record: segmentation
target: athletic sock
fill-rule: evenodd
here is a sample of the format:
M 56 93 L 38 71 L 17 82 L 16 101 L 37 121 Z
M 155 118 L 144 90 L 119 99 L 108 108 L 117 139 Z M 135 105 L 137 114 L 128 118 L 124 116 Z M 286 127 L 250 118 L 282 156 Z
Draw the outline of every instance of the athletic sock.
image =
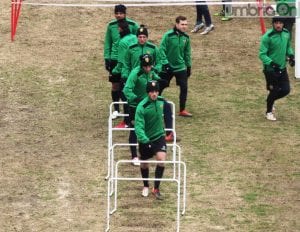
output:
M 172 113 L 171 104 L 165 101 L 164 104 L 164 118 L 165 128 L 170 129 L 172 129 L 172 122 L 173 118 L 172 117 Z M 168 135 L 172 132 L 170 131 L 168 131 L 167 130 L 166 135 Z
M 129 138 L 129 142 L 130 144 L 137 143 L 137 138 L 135 132 L 136 131 L 130 131 Z M 137 147 L 135 146 L 130 146 L 130 148 L 132 159 L 136 157 L 137 157 Z
M 113 103 L 114 102 L 118 102 L 120 98 L 119 93 L 119 91 L 111 91 L 111 95 Z M 115 111 L 118 111 L 119 113 L 119 106 L 120 105 L 116 104 L 114 106 Z
M 162 178 L 165 167 L 164 167 L 157 165 L 155 171 L 155 178 Z M 154 187 L 155 189 L 159 189 L 160 181 L 155 181 L 154 183 Z
M 144 178 L 149 178 L 149 168 L 143 169 L 144 168 L 140 168 L 141 174 L 143 179 Z M 149 187 L 149 183 L 148 180 L 143 180 L 144 187 Z

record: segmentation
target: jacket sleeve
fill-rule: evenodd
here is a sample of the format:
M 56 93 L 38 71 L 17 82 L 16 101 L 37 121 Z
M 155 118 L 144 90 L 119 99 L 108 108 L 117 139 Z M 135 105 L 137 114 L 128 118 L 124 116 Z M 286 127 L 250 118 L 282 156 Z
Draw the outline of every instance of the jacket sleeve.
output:
M 108 24 L 106 31 L 104 43 L 104 59 L 110 59 L 111 57 L 112 42 L 112 38 L 110 28 Z
M 184 58 L 186 67 L 190 67 L 192 66 L 191 53 L 191 48 L 190 39 L 188 39 L 185 49 Z
M 154 56 L 155 60 L 155 64 L 154 69 L 157 73 L 160 73 L 162 70 L 162 64 L 161 55 L 159 50 L 156 46 L 154 52 L 155 56 L 154 54 L 155 58 Z
M 294 52 L 291 46 L 290 39 L 291 41 L 290 36 L 287 43 L 287 56 L 295 55 L 294 54 Z
M 259 57 L 263 64 L 266 65 L 270 65 L 270 64 L 272 61 L 272 59 L 267 55 L 269 50 L 269 40 L 268 36 L 262 36 L 260 44 L 259 53 Z
M 142 105 L 144 101 L 142 101 L 138 106 L 136 111 L 135 118 L 135 130 L 137 137 L 138 142 L 143 143 L 149 143 L 150 141 L 148 137 L 146 136 L 145 131 L 145 125 L 144 112 L 143 105 Z
M 118 48 L 118 62 L 116 66 L 112 71 L 113 74 L 121 74 L 125 58 L 125 56 L 127 49 L 126 43 L 120 40 Z
M 133 91 L 135 87 L 137 79 L 137 73 L 134 71 L 132 71 L 129 76 L 126 82 L 123 92 L 127 99 L 129 103 L 134 102 L 137 97 L 134 93 L 134 91 Z
M 168 42 L 167 38 L 167 34 L 164 34 L 161 42 L 160 45 L 159 49 L 161 60 L 162 65 L 168 64 L 169 63 L 167 58 L 166 51 Z
M 130 50 L 128 49 L 125 54 L 124 62 L 121 74 L 122 78 L 127 79 L 129 77 L 130 71 L 131 69 L 132 71 L 131 62 L 131 57 L 130 59 L 131 55 Z

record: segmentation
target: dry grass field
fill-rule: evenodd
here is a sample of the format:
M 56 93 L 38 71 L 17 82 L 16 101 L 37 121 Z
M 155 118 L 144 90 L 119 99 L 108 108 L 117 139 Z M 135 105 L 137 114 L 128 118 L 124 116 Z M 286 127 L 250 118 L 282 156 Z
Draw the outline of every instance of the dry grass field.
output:
M 107 80 L 107 74 L 103 67 L 103 43 L 106 24 L 114 17 L 112 9 L 85 7 L 44 7 L 23 5 L 15 40 L 10 42 L 10 2 L 1 0 L 0 7 L 0 149 L 0 232 L 104 231 L 106 221 L 106 182 L 104 178 L 107 172 L 107 129 L 108 109 L 110 102 L 110 84 Z M 187 107 L 193 114 L 193 118 L 176 118 L 176 130 L 181 140 L 182 158 L 188 166 L 187 201 L 187 212 L 181 219 L 181 232 L 209 232 L 226 231 L 241 232 L 258 231 L 262 232 L 279 231 L 293 232 L 300 231 L 300 157 L 300 104 L 299 83 L 294 78 L 294 71 L 289 67 L 292 90 L 290 96 L 275 103 L 279 121 L 272 123 L 264 118 L 266 91 L 258 54 L 260 27 L 258 18 L 238 19 L 223 23 L 218 17 L 212 17 L 216 30 L 206 36 L 192 34 L 193 65 Z M 162 183 L 162 192 L 167 196 L 163 202 L 157 202 L 151 197 L 144 199 L 140 196 L 141 182 L 122 182 L 120 186 L 119 207 L 111 221 L 111 231 L 175 231 L 175 185 Z M 178 7 L 160 7 L 128 8 L 128 16 L 149 27 L 151 40 L 158 45 L 163 33 L 172 27 L 176 16 L 182 14 L 188 17 L 191 29 L 195 19 L 195 9 L 191 6 Z M 164 93 L 166 98 L 178 104 L 178 90 L 174 82 Z M 130 173 L 138 173 L 139 169 L 128 165 L 125 170 Z M 120 141 L 126 141 L 127 135 L 119 134 Z M 130 153 L 125 150 L 121 155 L 127 159 Z M 212 13 L 218 11 L 219 7 L 210 7 Z M 268 27 L 271 21 L 265 20 Z

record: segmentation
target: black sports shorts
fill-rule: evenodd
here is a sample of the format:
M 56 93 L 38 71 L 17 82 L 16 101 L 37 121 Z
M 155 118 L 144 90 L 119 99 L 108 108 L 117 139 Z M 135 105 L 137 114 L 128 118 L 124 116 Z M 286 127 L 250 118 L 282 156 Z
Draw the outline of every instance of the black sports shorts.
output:
M 117 74 L 115 75 L 110 73 L 109 76 L 109 82 L 116 83 L 122 82 L 121 81 L 121 74 Z M 117 64 L 118 62 L 115 60 L 111 60 L 111 70 L 113 70 Z
M 151 147 L 149 147 L 149 144 L 145 144 L 139 143 L 139 147 L 140 157 L 141 160 L 147 160 L 153 157 L 158 152 L 163 151 L 161 152 L 166 152 L 167 150 L 167 148 L 165 138 L 164 136 L 163 136 L 158 139 L 154 141 L 151 143 Z

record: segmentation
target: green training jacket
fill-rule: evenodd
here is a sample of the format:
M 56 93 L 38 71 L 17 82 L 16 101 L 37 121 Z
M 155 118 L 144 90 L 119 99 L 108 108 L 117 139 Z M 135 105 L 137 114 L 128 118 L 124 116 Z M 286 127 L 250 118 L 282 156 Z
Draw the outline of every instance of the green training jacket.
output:
M 154 101 L 148 96 L 142 100 L 138 105 L 136 110 L 135 119 L 135 130 L 137 137 L 138 142 L 145 144 L 146 143 L 152 142 L 156 140 L 162 136 L 165 136 L 163 117 L 163 113 L 164 101 L 163 97 L 160 96 Z
M 294 55 L 293 50 L 291 47 L 290 42 L 290 33 L 285 29 L 284 28 L 281 32 L 277 32 L 274 28 L 269 30 L 263 35 L 261 39 L 259 53 L 259 57 L 262 62 L 264 66 L 264 70 L 269 71 L 273 71 L 273 69 L 270 64 L 272 61 L 280 66 L 281 69 L 284 69 L 286 66 L 286 60 L 287 56 Z
M 115 19 L 108 23 L 105 36 L 104 45 L 104 59 L 117 60 L 118 56 L 118 42 L 120 38 L 120 36 L 118 26 L 118 21 Z M 135 35 L 139 27 L 139 25 L 134 21 L 130 19 L 126 18 L 127 23 L 128 22 L 131 33 Z
M 128 34 L 119 40 L 118 49 L 118 55 L 117 60 L 118 62 L 116 66 L 112 71 L 113 74 L 121 74 L 121 72 L 125 62 L 125 55 L 130 45 L 131 45 L 137 42 L 137 38 L 136 35 L 130 34 Z
M 164 65 L 169 63 L 169 64 L 172 68 L 174 72 L 185 70 L 187 67 L 191 67 L 192 63 L 191 58 L 191 48 L 190 39 L 188 35 L 186 33 L 178 31 L 175 27 L 174 29 L 168 31 L 163 35 L 159 50 L 161 55 L 162 63 Z
M 162 64 L 161 65 L 161 60 L 158 47 L 152 43 L 148 41 L 146 43 L 142 45 L 138 43 L 138 42 L 130 46 L 126 53 L 125 58 L 125 62 L 122 71 L 122 78 L 127 79 L 130 73 L 135 67 L 140 66 L 140 57 L 141 55 L 148 54 L 152 56 L 154 62 L 153 63 L 154 69 L 158 74 L 161 70 Z
M 133 69 L 128 78 L 126 82 L 126 84 L 123 90 L 123 92 L 125 95 L 127 99 L 128 103 L 131 107 L 136 107 L 140 101 L 147 97 L 146 87 L 148 82 L 152 80 L 159 80 L 160 78 L 152 69 L 149 73 L 145 73 L 143 69 L 139 66 Z

